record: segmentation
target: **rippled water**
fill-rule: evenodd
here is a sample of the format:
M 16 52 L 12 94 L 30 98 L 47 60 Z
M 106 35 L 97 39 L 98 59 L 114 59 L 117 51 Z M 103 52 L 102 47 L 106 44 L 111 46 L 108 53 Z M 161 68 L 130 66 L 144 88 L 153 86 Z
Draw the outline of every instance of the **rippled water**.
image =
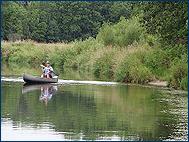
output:
M 111 82 L 108 83 L 104 82 L 85 82 L 81 81 L 74 84 L 74 80 L 71 81 L 67 80 L 67 83 L 54 84 L 48 85 L 33 85 L 25 86 L 20 77 L 14 82 L 5 78 L 2 84 L 2 94 L 1 98 L 2 102 L 1 112 L 1 136 L 2 140 L 42 140 L 46 141 L 51 140 L 55 141 L 60 140 L 141 140 L 188 140 L 187 136 L 188 132 L 188 107 L 187 94 L 183 94 L 167 92 L 156 88 L 149 88 L 129 85 L 123 85 Z

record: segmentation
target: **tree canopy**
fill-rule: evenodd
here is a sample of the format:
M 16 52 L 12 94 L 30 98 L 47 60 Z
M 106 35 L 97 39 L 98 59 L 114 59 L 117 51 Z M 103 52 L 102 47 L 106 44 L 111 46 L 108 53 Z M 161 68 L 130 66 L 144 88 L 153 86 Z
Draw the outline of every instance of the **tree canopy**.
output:
M 34 40 L 40 42 L 68 42 L 76 40 L 81 40 L 85 39 L 89 37 L 96 37 L 103 23 L 111 23 L 109 24 L 117 23 L 120 19 L 120 17 L 125 17 L 123 18 L 128 19 L 133 16 L 140 15 L 142 24 L 146 28 L 148 33 L 158 35 L 164 43 L 172 44 L 176 43 L 187 44 L 187 35 L 188 31 L 187 27 L 188 23 L 187 21 L 188 17 L 187 8 L 188 2 L 110 2 L 106 1 L 102 2 L 71 2 L 66 2 L 3 2 L 2 7 L 3 14 L 2 12 L 3 19 L 2 26 L 3 38 L 4 40 L 27 39 Z

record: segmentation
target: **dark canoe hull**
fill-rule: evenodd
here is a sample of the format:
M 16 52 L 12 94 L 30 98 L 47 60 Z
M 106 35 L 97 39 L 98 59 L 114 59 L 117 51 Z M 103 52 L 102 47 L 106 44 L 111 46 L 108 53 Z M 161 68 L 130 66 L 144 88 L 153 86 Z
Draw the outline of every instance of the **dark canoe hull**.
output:
M 24 74 L 23 77 L 23 79 L 26 83 L 31 84 L 37 84 L 52 83 L 57 83 L 58 82 L 58 78 L 48 78 L 50 79 L 45 78 L 37 77 L 30 75 Z

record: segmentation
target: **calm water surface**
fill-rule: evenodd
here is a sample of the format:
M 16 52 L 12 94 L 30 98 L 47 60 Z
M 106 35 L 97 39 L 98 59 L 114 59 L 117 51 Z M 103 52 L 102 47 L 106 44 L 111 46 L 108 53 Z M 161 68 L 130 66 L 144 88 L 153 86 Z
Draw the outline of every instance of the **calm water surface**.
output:
M 187 94 L 172 94 L 153 88 L 123 85 L 106 85 L 74 84 L 38 85 L 30 85 L 25 87 L 23 83 L 7 82 L 2 82 L 1 109 L 1 136 L 2 140 L 54 140 L 52 141 L 61 140 L 187 140 L 188 128 L 187 120 L 188 118 L 188 109 Z

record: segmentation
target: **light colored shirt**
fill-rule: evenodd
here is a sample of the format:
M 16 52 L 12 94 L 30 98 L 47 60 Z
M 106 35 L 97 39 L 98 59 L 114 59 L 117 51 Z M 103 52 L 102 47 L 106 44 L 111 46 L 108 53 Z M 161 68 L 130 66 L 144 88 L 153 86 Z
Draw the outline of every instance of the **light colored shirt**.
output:
M 44 70 L 45 75 L 49 74 L 50 72 L 50 68 L 49 67 L 45 67 Z
M 50 74 L 52 74 L 50 73 L 54 70 L 53 69 L 50 65 L 49 67 L 45 67 L 44 70 L 45 75 Z
M 50 67 L 50 71 L 53 71 L 53 69 L 50 65 L 49 69 Z

